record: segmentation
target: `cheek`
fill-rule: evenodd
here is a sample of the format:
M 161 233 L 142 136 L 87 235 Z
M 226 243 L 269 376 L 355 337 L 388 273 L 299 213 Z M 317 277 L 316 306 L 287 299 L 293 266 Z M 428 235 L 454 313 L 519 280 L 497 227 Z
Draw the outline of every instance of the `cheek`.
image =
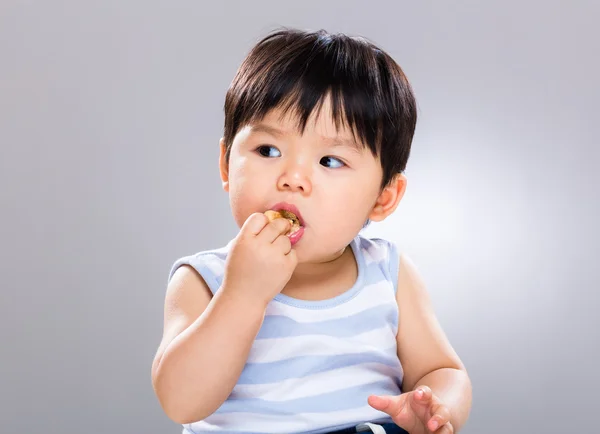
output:
M 327 216 L 327 227 L 334 231 L 347 232 L 359 231 L 363 226 L 366 221 L 376 197 L 377 189 L 372 187 L 370 183 L 362 182 L 352 182 L 350 179 L 337 185 L 333 188 L 328 188 L 326 194 L 321 202 L 323 216 Z M 330 182 L 330 187 L 334 187 Z
M 249 216 L 256 211 L 258 206 L 260 206 L 261 200 L 264 196 L 261 180 L 241 160 L 232 165 L 230 173 L 230 185 L 229 194 L 230 204 L 233 216 L 237 224 L 241 227 Z

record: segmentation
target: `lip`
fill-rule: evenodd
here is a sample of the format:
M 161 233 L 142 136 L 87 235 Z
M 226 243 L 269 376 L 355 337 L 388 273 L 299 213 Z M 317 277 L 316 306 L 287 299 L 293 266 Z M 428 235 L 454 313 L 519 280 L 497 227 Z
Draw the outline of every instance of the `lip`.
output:
M 284 210 L 292 213 L 297 216 L 300 223 L 301 227 L 305 227 L 305 223 L 302 216 L 299 211 L 297 207 L 291 204 L 285 202 L 281 202 L 276 204 L 269 208 L 271 210 L 275 211 L 279 211 Z
M 290 241 L 292 246 L 299 242 L 302 237 L 304 233 L 305 228 L 302 225 L 298 230 L 290 235 L 289 236 Z

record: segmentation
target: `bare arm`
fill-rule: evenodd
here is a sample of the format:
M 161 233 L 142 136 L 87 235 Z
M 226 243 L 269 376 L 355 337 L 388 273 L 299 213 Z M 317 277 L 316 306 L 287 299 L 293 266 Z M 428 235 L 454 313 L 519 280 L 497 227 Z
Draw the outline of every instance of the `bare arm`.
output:
M 436 318 L 424 283 L 415 266 L 406 256 L 400 257 L 397 299 L 399 312 L 398 354 L 404 370 L 403 393 L 413 390 L 418 386 L 424 385 L 429 387 L 435 395 L 439 397 L 450 411 L 450 422 L 457 433 L 467 420 L 471 408 L 472 392 L 471 383 L 464 365 L 450 344 Z
M 263 321 L 266 306 L 255 300 L 249 300 L 240 296 L 241 291 L 230 291 L 223 286 L 213 298 L 204 280 L 190 267 L 182 266 L 175 273 L 167 289 L 165 304 L 164 335 L 152 366 L 152 381 L 155 392 L 165 413 L 175 422 L 184 424 L 204 419 L 215 411 L 228 397 L 240 376 L 255 338 Z
M 291 242 L 285 234 L 290 228 L 290 222 L 282 218 L 270 221 L 264 214 L 254 213 L 246 220 L 228 253 L 222 285 L 213 298 L 204 280 L 189 266 L 180 267 L 174 274 L 168 286 L 165 302 L 164 335 L 152 366 L 152 380 L 154 389 L 165 412 L 173 420 L 180 423 L 188 423 L 202 420 L 216 411 L 231 393 L 244 367 L 253 343 L 263 322 L 267 305 L 289 280 L 297 263 L 296 254 L 291 248 Z
M 468 419 L 471 406 L 471 383 L 466 371 L 464 369 L 452 368 L 440 368 L 429 373 L 422 377 L 417 383 L 413 389 L 422 385 L 428 386 L 437 397 L 439 397 L 444 404 L 450 411 L 451 416 L 450 421 L 454 427 L 455 433 L 459 431 Z

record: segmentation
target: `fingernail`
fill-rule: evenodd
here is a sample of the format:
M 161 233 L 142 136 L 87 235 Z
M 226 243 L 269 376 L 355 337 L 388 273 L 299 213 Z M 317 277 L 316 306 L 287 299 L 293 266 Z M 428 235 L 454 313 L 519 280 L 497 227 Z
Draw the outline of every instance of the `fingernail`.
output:
M 438 427 L 438 423 L 435 419 L 434 421 L 430 423 L 431 429 L 433 431 L 437 429 Z

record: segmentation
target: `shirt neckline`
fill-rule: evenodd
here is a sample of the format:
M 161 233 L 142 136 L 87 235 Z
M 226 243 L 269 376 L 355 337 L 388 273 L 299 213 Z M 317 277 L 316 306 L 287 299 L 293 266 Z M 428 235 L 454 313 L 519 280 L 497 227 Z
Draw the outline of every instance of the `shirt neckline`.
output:
M 353 286 L 346 291 L 332 298 L 321 300 L 302 300 L 279 293 L 272 300 L 288 305 L 305 309 L 322 309 L 334 307 L 340 305 L 356 296 L 362 287 L 362 282 L 364 278 L 365 263 L 364 258 L 360 251 L 359 240 L 358 236 L 352 240 L 350 244 L 357 266 L 358 271 L 356 280 Z

